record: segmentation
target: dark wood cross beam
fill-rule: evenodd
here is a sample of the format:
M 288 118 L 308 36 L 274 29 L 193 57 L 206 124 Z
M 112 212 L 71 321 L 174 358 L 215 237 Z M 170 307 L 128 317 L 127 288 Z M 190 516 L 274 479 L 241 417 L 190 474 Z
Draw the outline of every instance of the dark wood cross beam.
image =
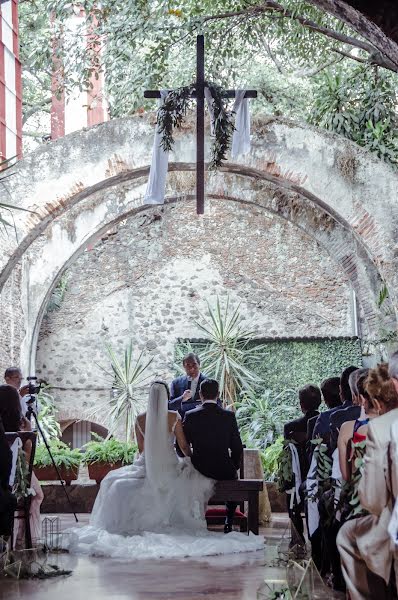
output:
M 205 87 L 205 73 L 204 65 L 205 61 L 204 48 L 204 35 L 197 35 L 197 57 L 196 80 L 196 89 L 192 96 L 197 100 L 196 131 L 196 141 L 197 151 L 196 160 L 197 164 L 196 171 L 196 188 L 197 214 L 204 214 L 205 183 L 205 165 L 204 160 L 205 138 L 205 124 L 204 117 L 205 97 L 204 93 Z M 148 90 L 144 92 L 144 98 L 160 98 L 160 90 Z M 257 97 L 257 90 L 247 90 L 245 94 L 246 98 L 253 98 Z M 236 90 L 226 90 L 225 96 L 229 98 L 234 98 L 236 94 Z

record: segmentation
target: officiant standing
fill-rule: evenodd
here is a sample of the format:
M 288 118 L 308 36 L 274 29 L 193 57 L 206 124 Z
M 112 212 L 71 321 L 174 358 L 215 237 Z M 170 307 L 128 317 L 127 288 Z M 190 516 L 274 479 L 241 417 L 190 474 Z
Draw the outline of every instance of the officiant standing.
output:
M 193 409 L 201 405 L 201 401 L 199 393 L 201 382 L 208 377 L 200 371 L 200 358 L 194 353 L 187 353 L 183 359 L 183 365 L 186 375 L 175 378 L 171 383 L 170 388 L 170 392 L 169 409 L 178 411 L 183 419 L 186 412 Z

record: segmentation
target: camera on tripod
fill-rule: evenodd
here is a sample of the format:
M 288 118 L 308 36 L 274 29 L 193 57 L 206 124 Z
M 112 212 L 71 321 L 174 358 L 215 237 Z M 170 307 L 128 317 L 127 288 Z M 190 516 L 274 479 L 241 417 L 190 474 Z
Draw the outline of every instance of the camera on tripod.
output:
M 33 409 L 33 405 L 37 402 L 37 395 L 40 391 L 43 382 L 35 376 L 27 376 L 28 384 L 28 393 L 26 397 L 25 396 L 25 401 L 28 407 L 28 412 L 30 413 Z M 30 414 L 26 416 L 28 416 L 30 420 Z M 37 403 L 36 405 L 36 412 L 37 410 Z
M 29 395 L 36 395 L 38 394 L 40 390 L 42 385 L 42 381 L 38 381 L 38 378 L 35 376 L 28 376 L 27 378 L 29 389 L 28 387 L 28 391 Z

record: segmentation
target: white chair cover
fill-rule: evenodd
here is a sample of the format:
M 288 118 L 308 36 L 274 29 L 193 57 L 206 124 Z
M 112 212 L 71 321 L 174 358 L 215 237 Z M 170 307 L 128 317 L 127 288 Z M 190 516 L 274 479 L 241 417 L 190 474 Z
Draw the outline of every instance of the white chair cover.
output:
M 22 442 L 21 440 L 18 436 L 14 441 L 10 449 L 11 449 L 12 455 L 12 464 L 10 476 L 9 481 L 9 485 L 12 487 L 14 484 L 16 472 L 16 467 L 19 449 L 22 447 Z
M 336 479 L 336 482 L 340 484 L 336 486 L 334 497 L 334 504 L 336 507 L 340 499 L 341 493 L 342 474 L 340 467 L 338 449 L 336 448 L 332 455 L 332 479 Z M 341 511 L 336 511 L 336 520 L 340 521 L 341 517 Z
M 315 450 L 312 457 L 311 463 L 307 477 L 306 484 L 306 488 L 309 495 L 307 504 L 308 522 L 308 531 L 310 538 L 317 529 L 318 529 L 320 520 L 318 506 L 318 501 L 312 498 L 317 494 L 318 490 L 318 481 L 316 477 L 317 462 L 316 459 L 316 450 Z
M 292 467 L 293 473 L 295 477 L 295 483 L 294 487 L 286 491 L 287 494 L 290 494 L 291 497 L 290 502 L 290 509 L 293 509 L 295 497 L 298 504 L 301 500 L 300 493 L 300 489 L 302 481 L 301 474 L 300 464 L 297 449 L 293 443 L 289 443 L 289 449 L 291 453 L 292 463 Z

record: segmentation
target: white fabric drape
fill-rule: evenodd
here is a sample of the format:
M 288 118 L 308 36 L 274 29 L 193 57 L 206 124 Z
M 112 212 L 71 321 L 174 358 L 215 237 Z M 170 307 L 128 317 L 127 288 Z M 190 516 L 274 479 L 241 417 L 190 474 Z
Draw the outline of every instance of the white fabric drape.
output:
M 14 485 L 16 472 L 16 467 L 19 449 L 22 447 L 22 442 L 21 440 L 18 436 L 14 441 L 10 449 L 11 449 L 12 455 L 12 463 L 10 476 L 9 480 L 9 484 L 11 487 Z
M 144 199 L 145 204 L 164 204 L 166 178 L 167 174 L 169 153 L 165 151 L 161 145 L 162 136 L 157 125 L 156 126 L 149 177 Z M 159 107 L 163 104 L 168 92 L 167 90 L 161 90 L 160 93 L 161 97 L 159 101 Z
M 244 97 L 245 95 L 245 90 L 240 89 L 236 91 L 235 101 L 233 109 L 236 114 L 235 121 L 235 129 L 233 135 L 231 153 L 231 157 L 234 159 L 241 155 L 247 154 L 250 150 L 250 115 L 248 99 Z
M 215 135 L 214 119 L 214 115 L 213 98 L 209 88 L 205 86 L 204 92 L 207 105 L 210 117 L 210 129 L 211 137 Z

